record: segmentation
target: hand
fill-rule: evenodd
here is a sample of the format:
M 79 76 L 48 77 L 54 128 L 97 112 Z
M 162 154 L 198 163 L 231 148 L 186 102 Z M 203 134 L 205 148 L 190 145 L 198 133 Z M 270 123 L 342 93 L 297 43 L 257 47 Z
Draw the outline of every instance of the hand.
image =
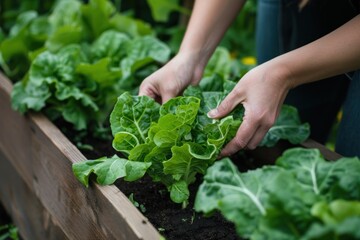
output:
M 197 85 L 201 79 L 203 72 L 204 66 L 201 62 L 197 61 L 199 55 L 195 53 L 191 53 L 189 54 L 180 54 L 176 56 L 160 69 L 155 72 L 144 80 L 140 86 L 139 95 L 145 95 L 153 98 L 160 103 L 164 103 L 170 99 L 177 96 L 181 94 L 184 89 L 190 84 Z
M 220 154 L 220 157 L 228 156 L 233 154 L 242 148 L 253 149 L 259 144 L 269 129 L 274 123 L 280 111 L 283 102 L 290 88 L 289 72 L 283 66 L 278 67 L 271 62 L 268 62 L 249 71 L 239 82 L 217 108 L 208 113 L 209 117 L 216 118 L 222 118 L 231 112 L 238 104 L 242 104 L 245 109 L 245 113 L 242 124 L 240 126 L 235 137 L 225 146 Z

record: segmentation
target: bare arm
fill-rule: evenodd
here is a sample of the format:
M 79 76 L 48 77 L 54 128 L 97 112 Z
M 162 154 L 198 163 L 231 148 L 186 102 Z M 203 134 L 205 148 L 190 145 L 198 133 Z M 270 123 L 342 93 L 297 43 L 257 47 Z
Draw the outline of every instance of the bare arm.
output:
M 200 56 L 201 60 L 207 62 L 216 47 L 219 43 L 225 32 L 244 4 L 246 0 L 196 0 L 193 10 L 192 15 L 179 51 L 180 54 L 192 52 L 197 54 Z
M 243 104 L 245 111 L 245 116 L 236 136 L 222 151 L 223 156 L 230 155 L 241 149 L 246 147 L 252 149 L 256 147 L 269 129 L 274 123 L 279 113 L 282 104 L 289 90 L 299 85 L 319 80 L 353 70 L 360 69 L 360 14 L 336 30 L 325 36 L 305 46 L 282 55 L 256 67 L 246 74 L 239 82 L 234 89 L 215 110 L 208 113 L 212 118 L 220 118 L 226 115 L 235 107 L 239 104 Z
M 332 76 L 358 69 L 360 69 L 360 14 L 341 27 L 327 35 L 305 46 L 274 59 L 275 64 L 282 64 L 288 68 L 289 72 L 290 87 L 295 87 L 302 84 L 326 78 Z
M 172 59 L 163 67 L 144 80 L 140 87 L 139 95 L 147 95 L 163 103 L 171 98 L 180 94 L 190 84 L 196 85 L 200 81 L 205 67 L 210 57 L 223 36 L 228 27 L 244 4 L 245 0 L 197 0 L 193 9 L 192 15 L 179 51 L 177 55 Z

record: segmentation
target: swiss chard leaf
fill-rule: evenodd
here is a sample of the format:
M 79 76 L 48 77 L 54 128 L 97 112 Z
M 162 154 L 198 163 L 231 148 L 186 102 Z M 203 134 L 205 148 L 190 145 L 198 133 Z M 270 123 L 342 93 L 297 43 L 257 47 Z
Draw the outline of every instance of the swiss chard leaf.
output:
M 262 146 L 272 147 L 281 139 L 285 139 L 294 144 L 297 144 L 302 142 L 308 138 L 310 134 L 310 127 L 308 123 L 301 124 L 301 122 L 296 108 L 287 105 L 283 105 L 280 112 L 279 116 L 274 125 L 270 128 L 268 132 L 260 144 Z
M 87 161 L 83 161 L 78 163 L 74 163 L 72 167 L 74 173 L 77 178 L 81 182 L 87 187 L 89 183 L 89 177 L 91 173 L 97 174 L 97 182 L 102 185 L 106 185 L 114 183 L 117 178 L 123 178 L 128 181 L 134 181 L 140 178 L 145 174 L 146 170 L 150 167 L 151 163 L 140 162 L 130 161 L 126 159 L 120 158 L 115 155 L 113 157 L 109 158 L 104 157 L 96 160 Z
M 265 166 L 261 168 L 243 173 L 239 173 L 228 158 L 217 162 L 208 169 L 197 195 L 195 202 L 195 210 L 207 213 L 218 210 L 228 219 L 234 223 L 240 236 L 252 239 L 331 239 L 335 238 L 344 239 L 356 239 L 359 233 L 358 228 L 353 227 L 359 220 L 359 184 L 360 160 L 356 158 L 342 158 L 335 162 L 328 162 L 323 159 L 318 150 L 295 148 L 284 152 L 283 156 L 278 159 L 274 167 Z
M 160 105 L 150 98 L 145 96 L 133 96 L 128 93 L 123 93 L 118 99 L 113 111 L 110 116 L 111 129 L 114 136 L 119 132 L 127 132 L 133 134 L 136 138 L 138 143 L 145 143 L 147 134 L 148 133 L 151 122 L 157 121 L 159 115 L 159 111 Z
M 311 150 L 300 148 L 295 148 L 285 152 L 277 161 L 276 164 L 284 168 L 294 172 L 302 186 L 311 190 L 316 194 L 324 195 L 333 198 L 347 196 L 348 199 L 360 199 L 360 179 L 357 177 L 360 171 L 360 161 L 356 158 L 344 158 L 340 161 L 332 162 L 325 161 L 318 150 Z

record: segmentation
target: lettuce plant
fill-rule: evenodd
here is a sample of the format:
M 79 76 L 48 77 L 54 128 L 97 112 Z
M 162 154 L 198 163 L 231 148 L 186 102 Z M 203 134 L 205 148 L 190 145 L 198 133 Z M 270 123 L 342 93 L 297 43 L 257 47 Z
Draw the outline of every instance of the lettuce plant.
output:
M 216 210 L 220 211 L 227 219 L 235 223 L 238 234 L 243 237 L 253 239 L 358 239 L 360 235 L 358 227 L 360 219 L 360 182 L 359 178 L 360 168 L 360 162 L 358 158 L 342 158 L 335 162 L 326 162 L 317 149 L 309 149 L 295 148 L 286 151 L 276 162 L 276 166 L 265 166 L 258 169 L 240 173 L 230 159 L 222 159 L 209 168 L 200 187 L 195 200 L 195 210 L 209 214 Z
M 120 96 L 110 116 L 111 127 L 114 138 L 113 147 L 129 160 L 129 164 L 148 163 L 146 173 L 156 182 L 162 182 L 168 189 L 172 200 L 177 203 L 181 203 L 186 206 L 189 196 L 188 186 L 195 181 L 197 174 L 204 174 L 209 166 L 213 165 L 223 146 L 235 136 L 237 130 L 241 123 L 244 110 L 242 106 L 237 107 L 232 113 L 222 119 L 216 120 L 207 117 L 207 111 L 216 108 L 234 86 L 235 82 L 224 81 L 219 91 L 203 91 L 207 88 L 211 89 L 213 85 L 209 81 L 200 87 L 190 87 L 185 91 L 183 96 L 174 98 L 160 106 L 157 102 L 146 96 L 133 96 L 127 92 Z M 293 123 L 289 120 L 287 123 L 300 131 L 273 131 L 272 136 L 265 138 L 264 145 L 272 145 L 275 140 L 280 138 L 291 139 L 295 142 L 304 140 L 308 137 L 309 129 L 307 124 L 302 125 L 298 121 L 298 115 L 292 118 L 284 117 L 285 119 L 297 119 Z M 84 184 L 88 186 L 88 176 L 92 171 L 102 178 L 99 174 L 106 174 L 106 172 L 101 173 L 97 170 L 98 166 L 90 160 L 74 164 L 73 169 L 75 174 Z M 295 139 L 292 135 L 300 132 L 306 133 Z M 283 111 L 287 114 L 287 109 L 294 110 L 285 106 Z M 297 114 L 290 110 L 289 114 Z M 278 128 L 282 128 L 280 120 Z M 81 177 L 85 174 L 87 178 Z

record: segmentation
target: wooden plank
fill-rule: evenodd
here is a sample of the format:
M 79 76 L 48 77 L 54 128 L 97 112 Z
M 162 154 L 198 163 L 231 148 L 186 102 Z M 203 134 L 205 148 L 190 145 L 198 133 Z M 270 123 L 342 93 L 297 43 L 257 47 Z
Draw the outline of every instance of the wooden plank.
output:
M 160 235 L 148 221 L 115 186 L 102 187 L 95 184 L 89 189 L 85 189 L 75 178 L 71 169 L 71 164 L 86 159 L 79 151 L 48 119 L 41 114 L 30 114 L 26 118 L 10 109 L 10 97 L 11 85 L 5 77 L 0 74 L 0 133 L 0 150 L 6 158 L 11 160 L 12 165 L 32 192 L 36 195 L 46 210 L 64 232 L 69 239 L 160 239 Z
M 0 73 L 0 150 L 10 159 L 18 160 L 12 163 L 16 165 L 16 169 L 21 172 L 21 175 L 26 182 L 31 182 L 32 177 L 31 172 L 26 169 L 31 169 L 31 165 L 29 165 L 29 161 L 26 161 L 31 155 L 30 129 L 27 123 L 27 118 L 16 112 L 12 110 L 11 105 L 10 93 L 12 89 L 11 83 Z
M 28 186 L 18 174 L 14 167 L 10 163 L 0 151 L 0 161 L 1 165 L 0 172 L 0 200 L 11 216 L 12 216 L 12 220 L 19 230 L 23 239 L 67 239 L 63 232 L 48 212 L 37 198 L 35 194 L 30 190 Z
M 41 114 L 33 114 L 30 119 L 33 132 L 32 142 L 34 151 L 32 155 L 34 159 L 42 160 L 33 162 L 34 170 L 33 175 L 36 177 L 35 188 L 45 205 L 53 215 L 61 216 L 63 226 L 68 232 L 69 237 L 79 239 L 88 239 L 95 236 L 99 232 L 93 232 L 93 229 L 99 228 L 103 230 L 104 236 L 98 236 L 97 239 L 109 239 L 113 238 L 128 239 L 159 239 L 160 236 L 155 229 L 148 221 L 133 205 L 123 193 L 119 189 L 114 186 L 100 186 L 96 184 L 86 190 L 74 176 L 71 170 L 71 164 L 86 159 L 74 145 L 69 142 L 58 129 Z M 87 219 L 73 219 L 77 214 L 87 216 Z M 79 236 L 79 232 L 88 232 L 89 236 Z M 55 205 L 53 199 L 57 200 Z M 87 228 L 91 225 L 91 229 Z
M 343 156 L 327 148 L 323 145 L 311 139 L 309 139 L 299 145 L 306 148 L 315 148 L 319 149 L 319 150 L 324 157 L 326 159 L 330 161 L 338 160 L 339 158 L 343 157 Z

